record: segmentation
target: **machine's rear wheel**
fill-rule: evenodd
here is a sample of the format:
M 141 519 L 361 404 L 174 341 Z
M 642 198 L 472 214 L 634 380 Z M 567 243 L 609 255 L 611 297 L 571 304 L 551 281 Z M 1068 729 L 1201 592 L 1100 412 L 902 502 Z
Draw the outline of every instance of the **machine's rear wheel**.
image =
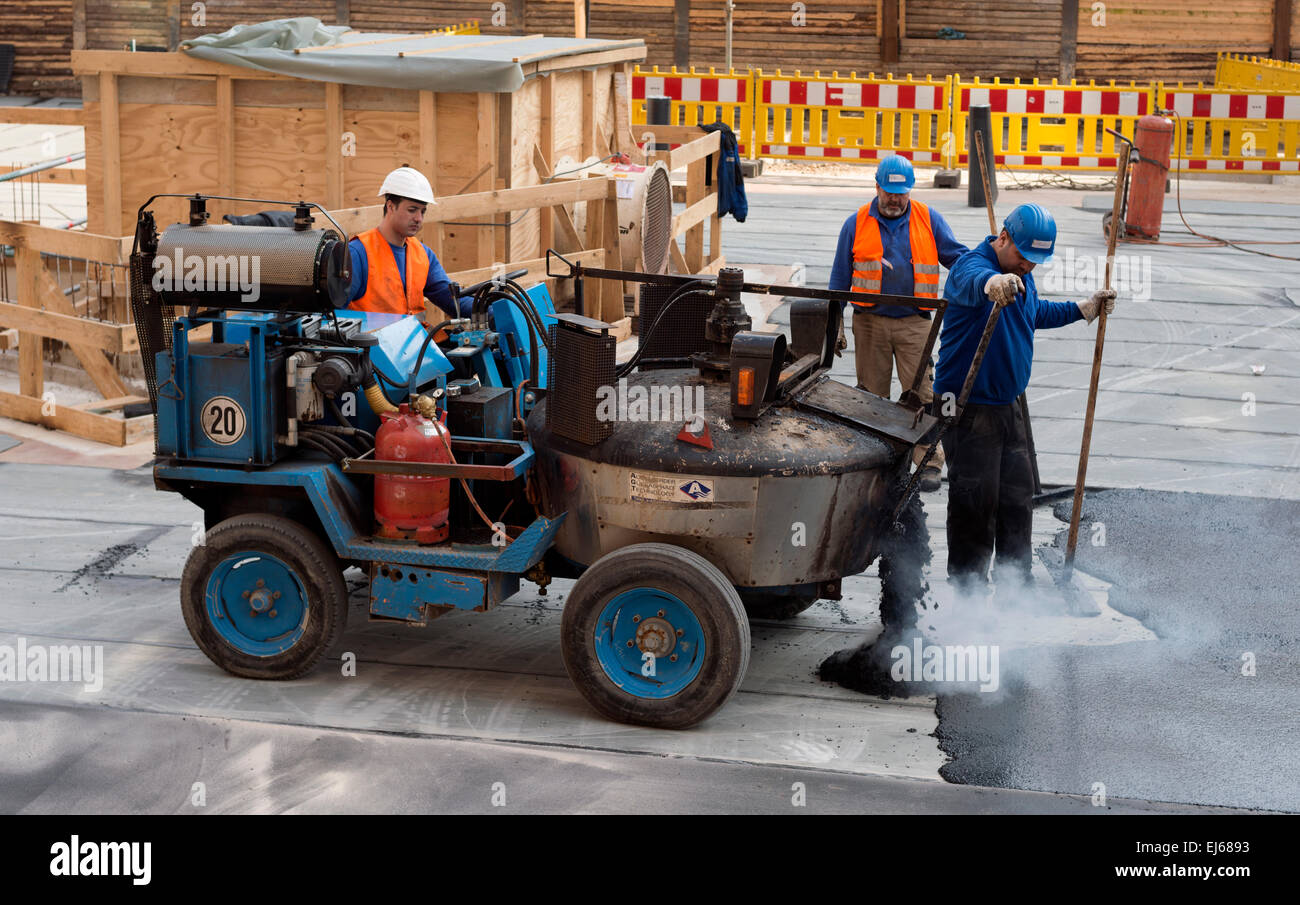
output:
M 187 561 L 181 580 L 181 601 L 185 623 L 196 644 L 215 664 L 237 676 L 267 679 L 290 679 L 308 672 L 333 643 L 346 622 L 347 592 L 340 565 L 332 551 L 312 531 L 287 518 L 264 514 L 232 516 L 207 532 L 204 544 L 196 547 Z
M 563 612 L 562 651 L 567 671 L 576 687 L 596 710 L 614 720 L 665 728 L 685 728 L 704 720 L 725 703 L 738 688 L 747 670 L 750 648 L 749 625 L 738 594 L 725 575 L 699 555 L 672 545 L 651 543 L 628 546 L 597 560 L 575 584 Z

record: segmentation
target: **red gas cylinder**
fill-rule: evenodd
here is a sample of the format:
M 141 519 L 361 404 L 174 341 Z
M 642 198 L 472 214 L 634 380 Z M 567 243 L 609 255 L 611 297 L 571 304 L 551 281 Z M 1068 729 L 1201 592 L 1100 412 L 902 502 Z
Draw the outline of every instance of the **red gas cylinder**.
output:
M 450 478 L 385 475 L 375 476 L 374 500 L 375 516 L 380 537 L 429 543 L 446 541 L 449 528 Z M 411 410 L 408 404 L 402 403 L 397 412 L 383 413 L 376 436 L 375 459 L 419 463 L 450 463 L 452 459 L 448 448 L 450 440 L 443 425 Z
M 1131 173 L 1124 227 L 1125 235 L 1154 240 L 1159 238 L 1167 176 L 1174 133 L 1174 123 L 1166 117 L 1148 114 L 1139 120 L 1136 127 L 1134 143 L 1140 156 Z

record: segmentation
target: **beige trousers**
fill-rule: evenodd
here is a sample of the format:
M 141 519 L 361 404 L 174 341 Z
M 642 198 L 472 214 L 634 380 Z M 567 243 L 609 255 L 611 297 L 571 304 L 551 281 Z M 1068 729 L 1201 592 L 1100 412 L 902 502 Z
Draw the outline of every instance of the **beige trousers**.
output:
M 918 316 L 892 317 L 870 314 L 861 309 L 854 309 L 852 323 L 858 384 L 869 392 L 889 399 L 893 372 L 896 364 L 900 383 L 904 389 L 910 388 L 933 321 Z M 933 400 L 932 384 L 934 368 L 929 364 L 918 392 L 922 402 L 928 404 Z M 929 464 L 942 470 L 944 463 L 943 449 L 938 446 Z M 918 446 L 913 452 L 913 462 L 918 465 L 924 457 L 925 446 Z

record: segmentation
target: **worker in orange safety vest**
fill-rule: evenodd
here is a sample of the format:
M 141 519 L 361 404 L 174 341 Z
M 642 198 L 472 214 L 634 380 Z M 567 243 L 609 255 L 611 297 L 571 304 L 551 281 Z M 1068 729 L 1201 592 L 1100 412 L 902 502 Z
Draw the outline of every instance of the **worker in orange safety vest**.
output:
M 388 174 L 378 192 L 384 199 L 383 218 L 378 226 L 352 237 L 349 244 L 352 261 L 352 279 L 349 295 L 350 309 L 409 315 L 424 313 L 427 298 L 451 317 L 468 316 L 471 300 L 467 297 L 457 301 L 445 270 L 429 246 L 417 239 L 428 205 L 436 203 L 429 180 L 415 168 L 403 166 Z

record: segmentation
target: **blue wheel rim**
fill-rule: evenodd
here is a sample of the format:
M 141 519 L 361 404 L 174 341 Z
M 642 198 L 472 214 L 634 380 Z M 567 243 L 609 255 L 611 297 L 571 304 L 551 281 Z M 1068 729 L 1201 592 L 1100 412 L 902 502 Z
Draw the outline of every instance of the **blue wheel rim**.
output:
M 205 605 L 209 623 L 223 640 L 241 653 L 262 657 L 274 656 L 290 649 L 305 634 L 308 617 L 308 598 L 304 585 L 293 569 L 277 557 L 262 552 L 248 551 L 227 556 L 210 574 L 205 592 Z
M 617 594 L 602 609 L 595 630 L 595 649 L 598 661 L 608 679 L 622 690 L 639 698 L 664 699 L 677 695 L 699 676 L 706 653 L 703 629 L 693 610 L 676 595 L 654 588 L 637 588 Z

